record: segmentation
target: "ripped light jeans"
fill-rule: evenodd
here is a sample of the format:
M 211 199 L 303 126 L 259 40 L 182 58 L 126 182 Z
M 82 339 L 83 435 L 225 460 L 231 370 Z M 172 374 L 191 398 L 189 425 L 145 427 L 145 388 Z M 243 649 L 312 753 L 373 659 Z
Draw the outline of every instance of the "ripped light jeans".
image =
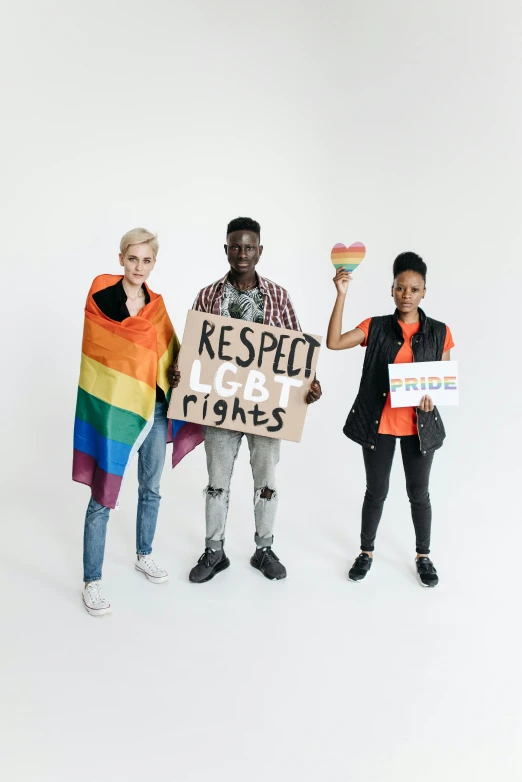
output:
M 217 427 L 205 427 L 205 445 L 208 473 L 208 486 L 206 490 L 206 546 L 216 550 L 223 548 L 230 493 L 230 485 L 234 466 L 243 437 L 246 437 L 250 452 L 250 461 L 254 482 L 254 511 L 256 532 L 255 541 L 257 546 L 271 546 L 273 541 L 273 532 L 278 500 L 275 483 L 275 474 L 280 452 L 280 440 L 259 435 L 247 434 Z M 270 499 L 261 497 L 264 489 L 272 491 Z

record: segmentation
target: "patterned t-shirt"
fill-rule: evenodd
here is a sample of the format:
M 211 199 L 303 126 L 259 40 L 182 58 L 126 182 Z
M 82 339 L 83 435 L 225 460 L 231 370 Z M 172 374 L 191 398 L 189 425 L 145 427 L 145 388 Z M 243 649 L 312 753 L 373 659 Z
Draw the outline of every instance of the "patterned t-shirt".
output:
M 241 291 L 237 290 L 232 284 L 227 281 L 225 285 L 221 309 L 221 315 L 227 317 L 259 323 L 264 323 L 264 302 L 263 295 L 258 287 L 249 290 Z

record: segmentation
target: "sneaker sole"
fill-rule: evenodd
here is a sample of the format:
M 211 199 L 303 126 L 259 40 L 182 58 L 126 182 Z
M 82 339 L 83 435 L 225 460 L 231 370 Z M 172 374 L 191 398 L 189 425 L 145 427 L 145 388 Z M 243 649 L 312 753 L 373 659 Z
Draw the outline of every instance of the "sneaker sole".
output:
M 135 569 L 139 572 L 145 575 L 148 580 L 152 583 L 159 584 L 167 582 L 169 579 L 168 575 L 160 577 L 155 577 L 150 575 L 145 571 L 139 567 L 137 563 L 135 563 Z
M 85 602 L 82 594 L 82 598 L 86 611 L 92 616 L 99 617 L 108 614 L 112 613 L 112 609 L 110 605 L 106 608 L 96 609 L 89 607 Z
M 211 573 L 211 574 L 204 579 L 200 580 L 193 580 L 189 574 L 189 581 L 192 583 L 206 583 L 212 579 L 216 575 L 220 572 L 226 569 L 230 566 L 230 562 L 228 558 L 226 558 L 216 566 Z
M 263 574 L 263 576 L 269 580 L 282 580 L 286 578 L 287 574 L 282 575 L 274 577 L 267 576 L 262 570 L 259 565 L 251 560 L 250 563 L 253 567 Z
M 419 575 L 417 573 L 421 586 L 422 586 L 426 588 L 433 588 L 437 587 L 439 582 L 437 581 L 436 583 L 430 584 L 425 584 L 421 579 Z
M 348 580 L 352 582 L 353 583 L 357 583 L 361 581 L 363 581 L 366 576 L 362 576 L 361 578 L 351 578 L 348 574 Z

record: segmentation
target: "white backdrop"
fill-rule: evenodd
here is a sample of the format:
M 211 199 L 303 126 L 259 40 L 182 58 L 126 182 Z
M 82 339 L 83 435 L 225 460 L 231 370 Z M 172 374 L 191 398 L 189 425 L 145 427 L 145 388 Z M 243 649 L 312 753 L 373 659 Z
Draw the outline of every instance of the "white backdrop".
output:
M 378 782 L 450 780 L 520 779 L 522 767 L 515 741 L 520 724 L 516 701 L 521 689 L 517 650 L 519 509 L 514 489 L 520 479 L 517 389 L 520 328 L 522 8 L 517 0 L 415 2 L 378 0 L 218 2 L 21 1 L 3 7 L 0 46 L 2 69 L 2 383 L 3 433 L 2 481 L 3 747 L 10 780 L 132 780 L 156 775 L 182 782 L 210 779 L 366 779 Z M 364 351 L 323 352 L 318 366 L 325 397 L 310 410 L 302 444 L 285 444 L 279 471 L 280 510 L 274 548 L 290 571 L 287 582 L 269 583 L 247 565 L 254 545 L 248 453 L 241 452 L 234 479 L 227 545 L 233 568 L 201 588 L 187 583 L 187 573 L 203 549 L 204 452 L 201 448 L 172 473 L 166 467 L 155 555 L 171 571 L 170 585 L 155 590 L 132 570 L 135 476 L 126 481 L 121 509 L 110 521 L 104 580 L 115 613 L 96 623 L 81 607 L 81 538 L 88 490 L 70 481 L 72 434 L 85 296 L 94 275 L 118 271 L 118 239 L 137 224 L 159 232 L 160 254 L 149 284 L 162 295 L 179 332 L 197 291 L 228 269 L 222 248 L 226 223 L 240 214 L 260 220 L 265 251 L 258 271 L 288 288 L 304 328 L 324 336 L 335 295 L 329 253 L 335 242 L 364 241 L 368 253 L 349 292 L 345 328 L 390 309 L 391 262 L 400 251 L 414 250 L 428 262 L 427 312 L 452 326 L 461 373 L 461 407 L 444 415 L 449 438 L 435 461 L 432 484 L 434 527 L 432 554 L 442 580 L 438 590 L 420 590 L 413 576 L 413 536 L 399 458 L 395 467 L 372 572 L 363 585 L 348 584 L 345 573 L 357 552 L 360 507 L 364 486 L 361 454 L 340 432 L 359 380 Z

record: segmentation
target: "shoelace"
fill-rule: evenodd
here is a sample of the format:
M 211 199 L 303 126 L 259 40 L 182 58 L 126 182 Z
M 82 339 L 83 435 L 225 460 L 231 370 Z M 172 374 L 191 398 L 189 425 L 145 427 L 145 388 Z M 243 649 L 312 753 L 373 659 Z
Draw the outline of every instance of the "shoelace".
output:
M 151 572 L 156 572 L 160 570 L 160 569 L 156 564 L 150 555 L 140 556 L 140 562 L 143 562 Z
M 262 549 L 262 553 L 263 555 L 261 558 L 261 564 L 264 564 L 265 561 L 272 562 L 279 562 L 279 559 L 272 550 L 271 548 L 265 548 L 267 549 Z
M 212 567 L 212 555 L 219 552 L 214 552 L 211 548 L 206 548 L 204 552 L 199 559 L 197 563 L 203 563 L 207 568 Z
M 95 582 L 90 582 L 87 586 L 87 590 L 91 603 L 96 606 L 107 601 L 104 596 L 102 590 L 97 581 L 93 581 Z

